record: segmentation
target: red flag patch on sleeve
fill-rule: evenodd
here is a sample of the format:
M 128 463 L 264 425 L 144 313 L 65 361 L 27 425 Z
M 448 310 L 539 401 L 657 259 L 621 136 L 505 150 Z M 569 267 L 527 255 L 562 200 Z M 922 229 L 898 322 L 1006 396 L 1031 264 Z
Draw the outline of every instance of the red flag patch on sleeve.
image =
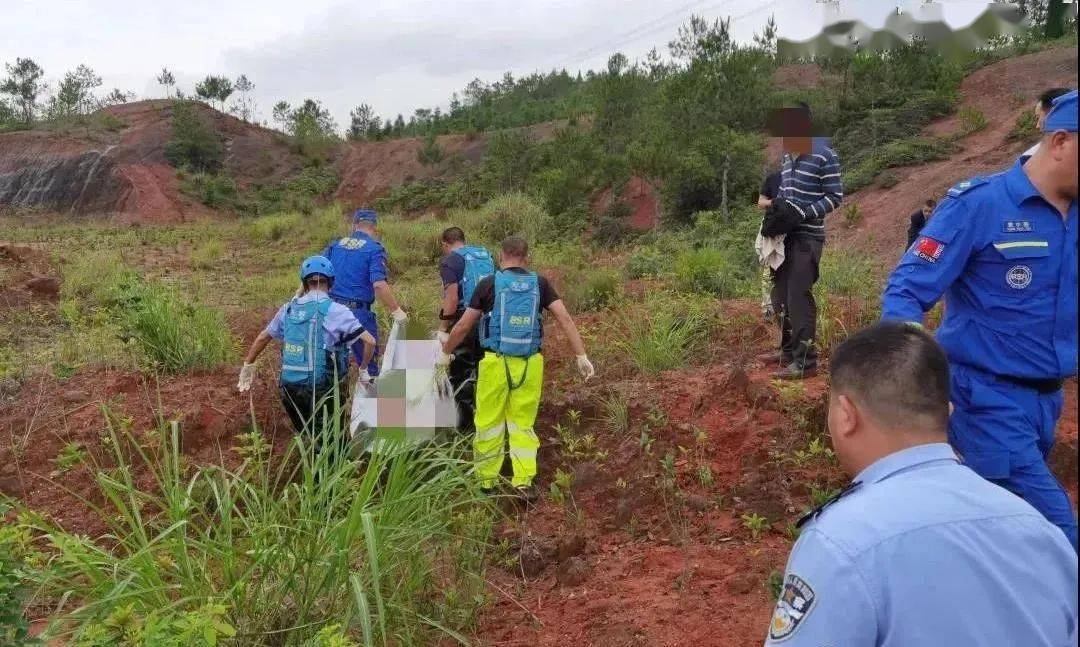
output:
M 925 261 L 932 263 L 936 263 L 941 256 L 945 248 L 944 243 L 938 241 L 928 237 L 921 237 L 915 244 L 913 248 L 913 252 L 915 256 Z

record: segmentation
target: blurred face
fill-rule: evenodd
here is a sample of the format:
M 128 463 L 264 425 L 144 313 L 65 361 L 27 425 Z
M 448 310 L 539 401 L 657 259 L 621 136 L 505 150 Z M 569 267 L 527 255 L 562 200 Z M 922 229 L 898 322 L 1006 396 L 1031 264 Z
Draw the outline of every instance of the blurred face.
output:
M 933 207 L 924 205 L 922 208 L 922 212 L 924 216 L 925 217 L 929 217 L 933 211 Z
M 450 244 L 445 241 L 441 241 L 441 249 L 443 254 L 445 255 L 450 253 L 452 249 Z

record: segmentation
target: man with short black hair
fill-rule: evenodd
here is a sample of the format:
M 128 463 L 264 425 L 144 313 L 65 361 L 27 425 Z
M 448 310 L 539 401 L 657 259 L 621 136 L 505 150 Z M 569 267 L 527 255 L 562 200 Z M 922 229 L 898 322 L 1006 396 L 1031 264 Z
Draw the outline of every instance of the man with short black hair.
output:
M 467 245 L 464 231 L 457 226 L 445 228 L 441 235 L 441 247 L 444 255 L 440 263 L 440 274 L 443 290 L 437 337 L 441 344 L 448 340 L 449 332 L 461 317 L 479 281 L 494 272 L 494 265 L 490 253 L 482 247 Z M 458 410 L 458 430 L 469 434 L 473 429 L 473 418 L 475 410 L 475 391 L 477 376 L 477 367 L 481 353 L 476 330 L 472 329 L 458 348 L 448 368 L 448 375 L 453 391 Z
M 932 199 L 926 199 L 922 207 L 914 212 L 909 217 L 909 226 L 907 232 L 907 245 L 905 249 L 910 247 L 915 241 L 922 230 L 936 205 L 936 201 Z
M 474 469 L 481 489 L 492 490 L 497 486 L 505 456 L 504 446 L 508 445 L 513 473 L 511 484 L 528 503 L 539 496 L 535 483 L 539 438 L 533 429 L 540 402 L 544 365 L 541 349 L 543 333 L 542 311 L 550 311 L 562 329 L 576 358 L 576 367 L 586 381 L 595 375 L 595 369 L 587 357 L 581 336 L 564 304 L 546 278 L 526 269 L 528 246 L 523 238 L 511 236 L 502 241 L 500 259 L 501 270 L 479 282 L 465 311 L 444 342 L 439 365 L 447 366 L 454 351 L 473 327 L 479 324 L 480 343 L 485 352 L 479 364 L 476 398 L 474 449 Z
M 1077 556 L 1062 533 L 1027 502 L 986 481 L 962 464 L 946 441 L 950 386 L 948 358 L 932 337 L 914 325 L 891 322 L 861 331 L 840 345 L 832 354 L 828 430 L 842 470 L 855 477 L 850 485 L 799 521 L 800 535 L 790 555 L 781 591 L 769 628 L 766 645 L 864 647 L 922 645 L 1016 645 L 1052 647 L 1077 643 Z

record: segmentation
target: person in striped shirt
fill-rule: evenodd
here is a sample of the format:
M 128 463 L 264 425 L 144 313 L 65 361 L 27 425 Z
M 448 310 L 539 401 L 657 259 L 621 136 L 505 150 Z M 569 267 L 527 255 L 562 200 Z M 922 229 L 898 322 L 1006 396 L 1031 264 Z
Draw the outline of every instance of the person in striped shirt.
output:
M 819 267 L 825 239 L 825 215 L 839 207 L 843 196 L 840 161 L 835 151 L 829 147 L 827 138 L 812 136 L 810 107 L 801 103 L 785 117 L 784 148 L 779 199 L 785 199 L 802 214 L 803 220 L 785 239 L 785 261 L 776 272 L 773 299 L 781 308 L 781 349 L 767 358 L 782 363 L 783 367 L 774 376 L 780 379 L 799 379 L 816 373 L 817 351 L 815 345 L 817 308 L 812 289 L 819 276 Z

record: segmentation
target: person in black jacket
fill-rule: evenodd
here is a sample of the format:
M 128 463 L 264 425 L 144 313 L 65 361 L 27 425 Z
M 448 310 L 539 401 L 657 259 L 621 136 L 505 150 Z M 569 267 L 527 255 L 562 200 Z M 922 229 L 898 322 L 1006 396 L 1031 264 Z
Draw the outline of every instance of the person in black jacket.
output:
M 906 248 L 910 248 L 917 238 L 922 230 L 936 205 L 936 201 L 932 199 L 927 199 L 921 208 L 912 213 L 909 218 L 909 224 L 907 234 L 907 244 Z

